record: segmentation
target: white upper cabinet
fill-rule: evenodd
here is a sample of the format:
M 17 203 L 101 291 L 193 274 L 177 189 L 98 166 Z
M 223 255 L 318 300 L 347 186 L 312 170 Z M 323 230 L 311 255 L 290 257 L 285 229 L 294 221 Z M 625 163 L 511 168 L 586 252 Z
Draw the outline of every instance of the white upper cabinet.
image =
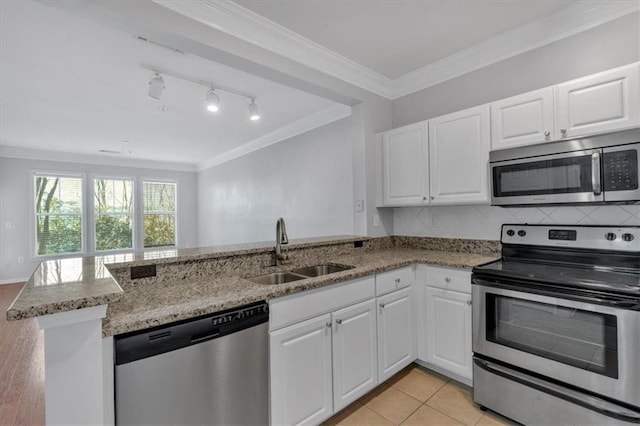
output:
M 554 138 L 554 102 L 553 87 L 543 89 L 515 96 L 495 102 L 491 104 L 491 149 L 495 150 L 550 141 Z
M 639 64 L 634 64 L 570 81 L 557 86 L 557 99 L 556 118 L 558 131 L 557 138 L 568 138 L 617 130 L 640 125 L 640 92 L 639 88 L 640 68 Z
M 431 204 L 473 204 L 489 202 L 488 179 L 488 158 L 490 147 L 490 109 L 488 104 L 442 116 L 429 120 L 429 159 Z
M 428 196 L 427 121 L 414 124 L 391 130 L 383 134 L 382 145 L 383 169 L 383 205 L 388 206 L 419 205 L 428 204 Z

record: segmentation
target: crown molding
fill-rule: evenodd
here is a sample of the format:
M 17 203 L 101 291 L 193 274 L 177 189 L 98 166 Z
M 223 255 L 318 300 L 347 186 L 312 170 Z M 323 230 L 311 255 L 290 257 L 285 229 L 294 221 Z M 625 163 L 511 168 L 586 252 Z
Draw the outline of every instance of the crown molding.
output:
M 288 29 L 232 1 L 206 0 L 151 0 L 156 3 L 208 26 L 275 53 L 298 62 L 386 98 L 391 98 L 391 79 L 390 79 Z
M 437 62 L 407 74 L 393 81 L 392 100 L 435 85 L 467 73 L 562 39 L 640 10 L 640 1 L 578 1 L 554 14 L 499 35 Z
M 303 64 L 388 99 L 396 99 L 514 56 L 586 30 L 623 16 L 640 10 L 640 2 L 627 0 L 617 1 L 578 1 L 554 14 L 514 29 L 429 65 L 392 80 L 298 34 L 232 1 L 198 0 L 152 0 L 156 3 L 208 26 Z
M 198 164 L 197 170 L 202 171 L 232 160 L 250 153 L 286 140 L 293 137 L 349 116 L 351 115 L 351 107 L 339 104 L 309 115 L 266 134 L 252 141 Z
M 0 157 L 44 161 L 50 161 L 78 163 L 125 167 L 167 170 L 185 172 L 196 172 L 197 170 L 194 164 L 157 161 L 131 158 L 123 158 L 85 154 L 43 150 L 2 145 L 0 148 Z

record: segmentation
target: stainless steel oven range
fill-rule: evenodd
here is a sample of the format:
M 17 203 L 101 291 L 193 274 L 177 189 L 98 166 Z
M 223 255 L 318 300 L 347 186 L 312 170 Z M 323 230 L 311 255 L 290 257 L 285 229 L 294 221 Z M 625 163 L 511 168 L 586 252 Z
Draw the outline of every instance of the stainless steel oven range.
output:
M 500 260 L 476 267 L 472 273 L 474 377 L 474 399 L 476 403 L 525 424 L 566 425 L 593 425 L 640 424 L 640 226 L 583 226 L 503 225 L 501 233 L 502 256 Z

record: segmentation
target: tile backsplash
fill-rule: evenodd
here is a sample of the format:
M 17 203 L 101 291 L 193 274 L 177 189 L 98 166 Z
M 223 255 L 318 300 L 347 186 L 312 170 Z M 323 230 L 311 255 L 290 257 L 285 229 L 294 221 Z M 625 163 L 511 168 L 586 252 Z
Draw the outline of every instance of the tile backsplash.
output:
M 640 225 L 640 205 L 560 207 L 538 207 L 508 208 L 494 207 L 487 205 L 467 205 L 463 206 L 403 207 L 394 209 L 394 235 L 405 236 L 438 237 L 499 240 L 500 236 L 500 226 L 504 223 L 553 224 L 617 225 Z

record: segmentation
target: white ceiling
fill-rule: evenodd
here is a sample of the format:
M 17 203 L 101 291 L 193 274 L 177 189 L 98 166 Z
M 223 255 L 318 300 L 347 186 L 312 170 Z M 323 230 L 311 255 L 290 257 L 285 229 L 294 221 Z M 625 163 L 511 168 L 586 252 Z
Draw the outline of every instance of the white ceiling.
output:
M 438 61 L 507 31 L 557 12 L 561 9 L 571 5 L 575 1 L 561 0 L 532 1 L 528 0 L 425 1 L 407 0 L 382 1 L 341 0 L 235 0 L 242 6 L 386 77 L 394 79 Z
M 208 167 L 348 115 L 348 107 L 196 56 L 177 52 L 137 40 L 134 35 L 103 25 L 40 1 L 0 1 L 0 154 L 21 149 L 110 156 L 110 161 L 140 159 L 186 164 L 193 169 Z M 294 60 L 391 100 L 559 39 L 640 9 L 640 2 L 633 0 L 606 1 L 510 0 L 443 1 L 437 0 L 259 0 L 219 1 L 149 0 L 212 28 Z M 202 105 L 207 88 L 165 76 L 166 90 L 160 102 L 146 95 L 150 73 L 139 66 L 143 63 L 254 94 L 263 117 L 259 122 L 248 121 L 248 99 L 221 92 L 223 108 L 216 116 L 206 112 Z M 100 154 L 100 150 L 121 151 L 120 155 Z
M 310 115 L 334 106 L 333 102 L 191 55 L 180 53 L 137 40 L 134 36 L 79 17 L 40 2 L 26 1 L 0 1 L 0 60 L 1 65 L 0 96 L 0 146 L 84 154 L 101 155 L 99 149 L 121 151 L 120 157 L 191 164 L 198 164 L 219 156 Z M 152 73 L 139 67 L 143 62 L 200 80 L 206 80 L 256 95 L 262 119 L 256 123 L 248 120 L 248 99 L 220 92 L 222 108 L 215 116 L 202 107 L 207 88 L 165 76 L 166 89 L 160 101 L 147 97 L 148 81 Z

